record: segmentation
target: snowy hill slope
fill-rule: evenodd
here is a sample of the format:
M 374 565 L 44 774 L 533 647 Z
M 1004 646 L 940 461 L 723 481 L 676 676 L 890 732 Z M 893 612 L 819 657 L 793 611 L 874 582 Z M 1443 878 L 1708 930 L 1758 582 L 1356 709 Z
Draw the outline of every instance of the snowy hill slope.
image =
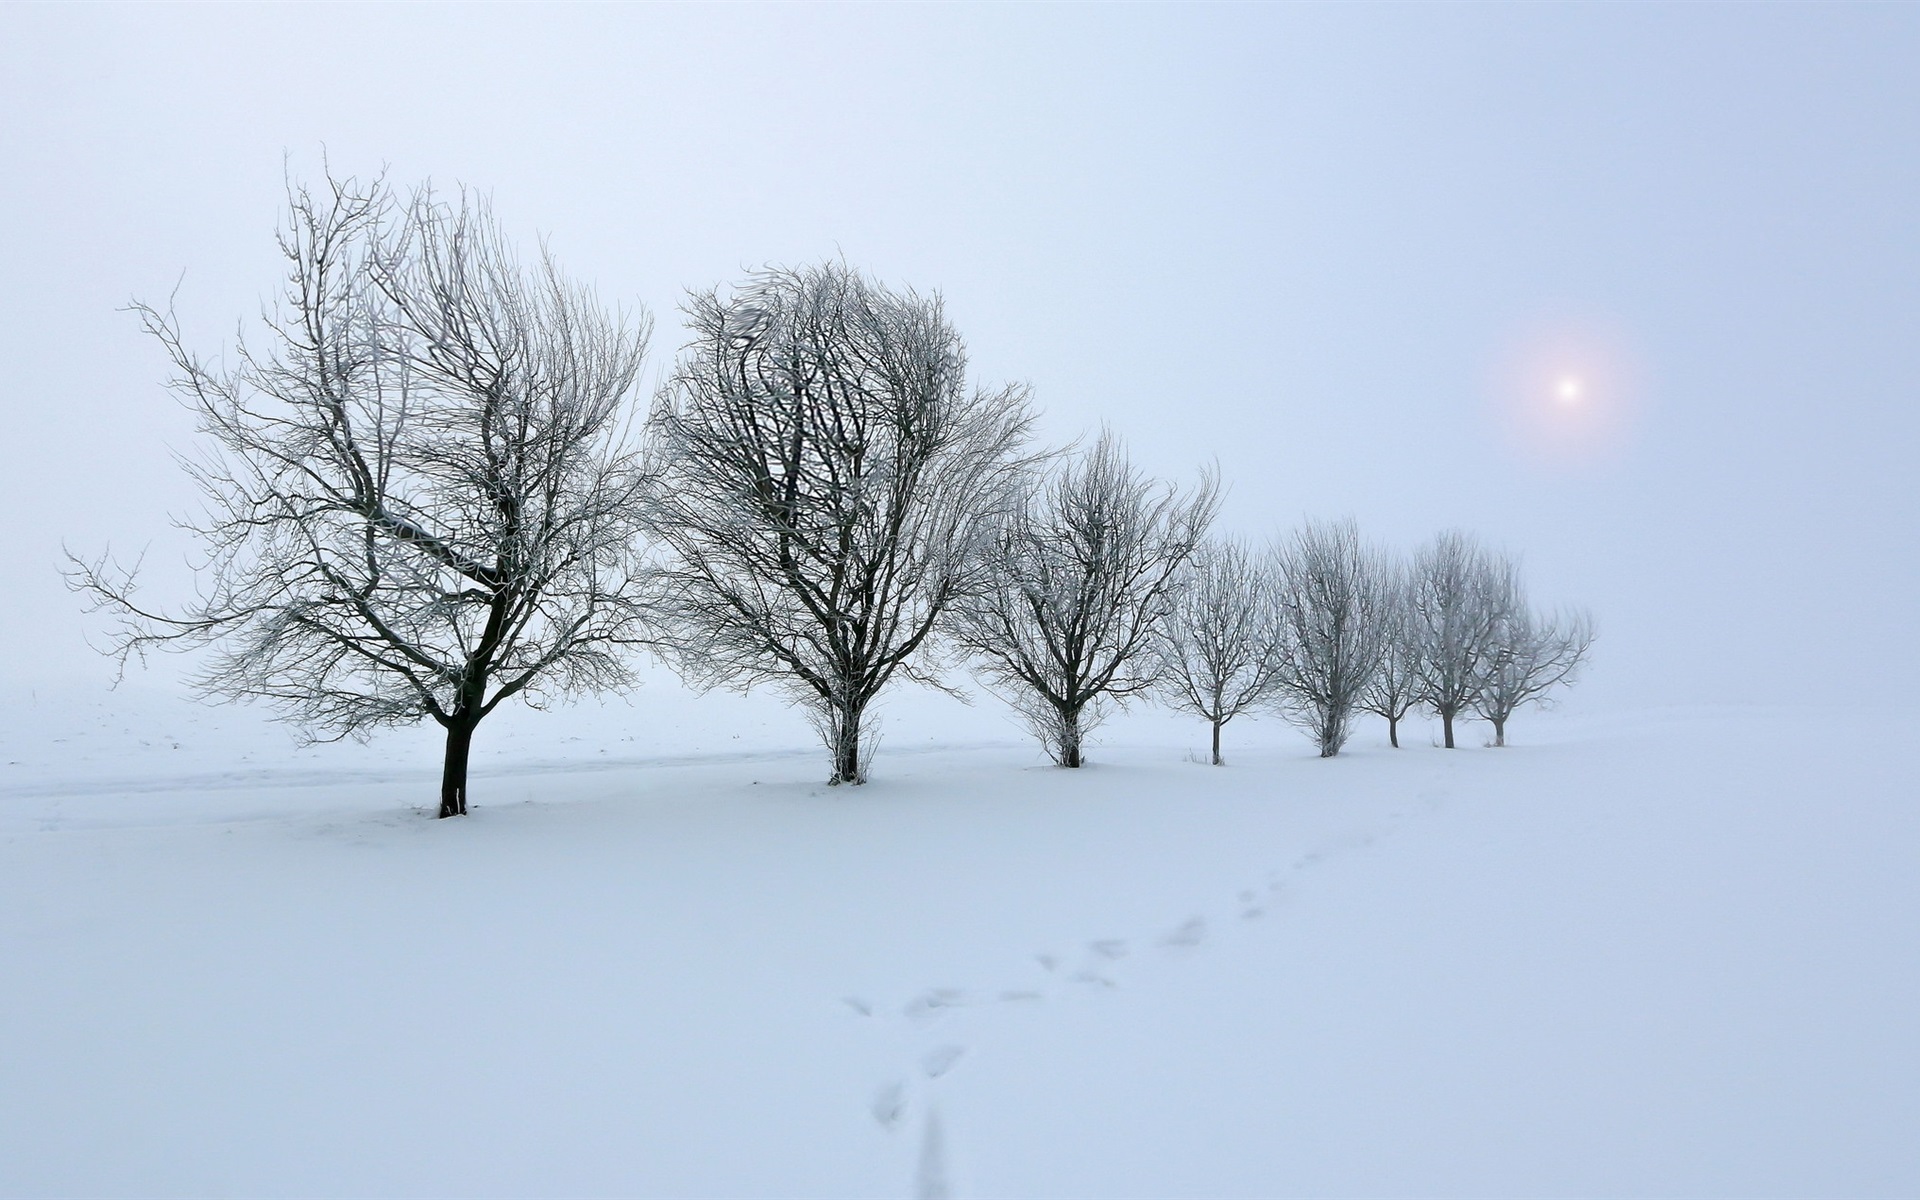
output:
M 1388 749 L 1370 734 L 1342 759 L 1320 762 L 1290 730 L 1235 725 L 1227 769 L 1183 762 L 1185 726 L 1146 717 L 1115 728 L 1089 770 L 1050 770 L 985 716 L 902 719 L 866 789 L 826 789 L 821 761 L 777 721 L 747 722 L 737 751 L 668 727 L 602 757 L 598 726 L 573 750 L 506 731 L 476 775 L 476 815 L 444 824 L 418 814 L 432 787 L 430 738 L 298 752 L 219 733 L 202 750 L 139 748 L 138 712 L 121 728 L 54 703 L 30 738 L 15 734 L 0 802 L 0 1191 L 8 1195 L 1913 1195 L 1920 1179 L 1920 828 L 1912 756 L 1920 720 L 1698 710 L 1596 720 L 1530 718 L 1509 750 Z

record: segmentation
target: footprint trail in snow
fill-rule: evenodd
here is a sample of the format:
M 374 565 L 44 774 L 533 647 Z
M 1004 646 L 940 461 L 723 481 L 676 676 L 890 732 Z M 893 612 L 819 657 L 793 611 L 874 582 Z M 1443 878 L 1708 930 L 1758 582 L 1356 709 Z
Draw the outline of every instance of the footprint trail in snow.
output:
M 1213 939 L 1213 930 L 1238 926 L 1251 932 L 1319 866 L 1345 854 L 1369 849 L 1401 827 L 1410 810 L 1436 811 L 1451 796 L 1445 789 L 1428 787 L 1417 794 L 1418 805 L 1404 805 L 1387 813 L 1387 829 L 1327 839 L 1297 856 L 1290 864 L 1267 871 L 1262 886 L 1237 889 L 1215 914 L 1196 913 L 1143 935 L 1092 937 L 1074 954 L 1041 949 L 1031 956 L 1026 980 L 985 987 L 942 986 L 923 989 L 896 1005 L 877 1004 L 862 996 L 841 996 L 843 1006 L 902 1041 L 903 1068 L 875 1090 L 869 1109 L 877 1125 L 890 1133 L 904 1126 L 910 1113 L 922 1113 L 915 1191 L 921 1197 L 949 1196 L 947 1145 L 936 1099 L 940 1086 L 973 1056 L 973 1045 L 995 1014 L 1043 1011 L 1061 1003 L 1086 1003 L 1088 996 L 1121 994 L 1129 973 L 1155 969 L 1199 954 Z M 1134 953 L 1135 946 L 1147 947 L 1152 953 Z

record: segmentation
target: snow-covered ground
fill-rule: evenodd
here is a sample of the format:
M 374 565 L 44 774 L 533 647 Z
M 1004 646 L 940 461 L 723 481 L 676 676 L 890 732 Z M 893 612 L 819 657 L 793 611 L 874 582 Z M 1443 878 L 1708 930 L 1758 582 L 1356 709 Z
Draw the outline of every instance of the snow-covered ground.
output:
M 1115 721 L 1086 771 L 1047 769 L 989 699 L 971 710 L 931 696 L 895 704 L 871 786 L 831 790 L 803 723 L 765 697 L 689 699 L 669 685 L 622 704 L 498 716 L 476 742 L 473 817 L 431 821 L 437 763 L 430 730 L 302 751 L 255 716 L 143 693 L 21 692 L 0 700 L 0 1191 L 8 1195 L 1267 1196 L 1296 1195 L 1907 1196 L 1920 1191 L 1920 715 L 1811 714 L 1756 708 L 1522 717 L 1511 748 L 1439 751 L 1420 727 L 1394 752 L 1371 720 L 1346 756 L 1321 762 L 1301 736 L 1272 722 L 1230 726 L 1226 769 L 1189 762 L 1205 730 L 1159 713 Z

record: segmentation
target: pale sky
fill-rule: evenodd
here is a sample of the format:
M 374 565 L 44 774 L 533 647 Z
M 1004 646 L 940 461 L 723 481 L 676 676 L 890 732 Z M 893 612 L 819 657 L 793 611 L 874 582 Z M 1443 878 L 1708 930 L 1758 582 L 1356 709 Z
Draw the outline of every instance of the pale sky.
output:
M 1216 456 L 1231 487 L 1223 525 L 1258 537 L 1285 531 L 1303 515 L 1354 516 L 1379 540 L 1403 546 L 1455 525 L 1524 555 L 1537 600 L 1590 606 L 1602 630 L 1585 704 L 1725 701 L 1911 703 L 1920 554 L 1920 5 L 990 7 L 0 6 L 0 395 L 7 417 L 0 582 L 7 591 L 5 686 L 111 677 L 81 639 L 91 624 L 57 578 L 60 549 L 150 551 L 153 596 L 175 595 L 188 577 L 167 518 L 193 502 L 168 450 L 192 446 L 191 421 L 160 387 L 165 361 L 121 306 L 172 292 L 194 345 L 213 355 L 274 291 L 283 174 L 368 173 L 482 189 L 524 245 L 543 235 L 569 271 L 657 318 L 650 376 L 676 351 L 681 290 L 736 279 L 756 266 L 841 256 L 892 284 L 943 292 L 982 380 L 1027 380 L 1056 442 L 1112 425 L 1154 471 L 1185 476 Z

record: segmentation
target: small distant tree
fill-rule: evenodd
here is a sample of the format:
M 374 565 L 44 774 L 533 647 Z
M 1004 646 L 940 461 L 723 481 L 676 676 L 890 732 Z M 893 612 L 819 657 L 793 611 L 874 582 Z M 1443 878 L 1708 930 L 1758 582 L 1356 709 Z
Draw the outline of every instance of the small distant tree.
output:
M 205 695 L 267 702 L 313 740 L 331 740 L 431 717 L 447 731 L 438 815 L 466 814 L 469 747 L 477 724 L 511 696 L 534 702 L 626 683 L 625 653 L 646 638 L 636 539 L 646 480 L 628 419 L 649 325 L 610 313 L 544 255 L 524 266 L 499 233 L 486 206 L 466 197 L 444 204 L 426 187 L 403 202 L 385 184 L 330 180 L 318 194 L 293 186 L 280 246 L 287 265 L 287 293 L 265 322 L 264 348 L 241 342 L 232 368 L 209 363 L 186 349 L 172 314 L 134 306 L 175 367 L 172 388 L 196 415 L 205 446 L 184 464 L 204 496 L 204 513 L 183 523 L 208 552 L 198 600 L 175 613 L 137 602 L 134 571 L 70 557 L 69 583 L 121 619 L 111 644 L 122 663 L 151 649 L 211 649 L 194 685 Z
M 1455 748 L 1454 719 L 1474 708 L 1497 646 L 1497 631 L 1511 602 L 1513 571 L 1505 559 L 1491 554 L 1464 532 L 1446 531 L 1417 553 L 1412 566 L 1410 619 L 1418 650 L 1415 660 L 1417 699 L 1442 719 L 1444 746 Z
M 1158 645 L 1162 697 L 1174 707 L 1201 717 L 1211 725 L 1213 765 L 1221 765 L 1221 730 L 1234 717 L 1261 706 L 1271 698 L 1283 664 L 1282 628 L 1278 611 L 1276 570 L 1268 557 L 1252 551 L 1239 539 L 1203 542 L 1178 576 Z
M 840 263 L 767 272 L 728 293 L 695 293 L 685 305 L 692 340 L 656 403 L 653 418 L 660 484 L 648 526 L 663 548 L 660 598 L 669 658 L 694 686 L 774 684 L 809 709 L 830 753 L 833 784 L 865 781 L 869 706 L 897 675 L 937 683 L 922 650 L 951 604 L 980 590 L 993 528 L 1015 504 L 1031 417 L 1024 387 L 970 388 L 965 351 L 938 298 L 891 291 Z
M 1281 554 L 1280 618 L 1284 628 L 1285 653 L 1276 694 L 1280 710 L 1312 736 L 1323 758 L 1337 755 L 1349 736 L 1352 714 L 1377 671 L 1384 642 L 1382 611 L 1387 599 L 1379 555 L 1362 544 L 1356 525 L 1350 520 L 1331 523 L 1309 522 L 1294 535 Z
M 1379 611 L 1380 655 L 1377 669 L 1360 693 L 1358 708 L 1379 715 L 1388 721 L 1391 746 L 1399 748 L 1398 725 L 1419 701 L 1419 644 L 1412 611 L 1413 591 L 1407 565 L 1397 559 L 1381 559 L 1382 591 Z
M 1152 653 L 1154 640 L 1173 603 L 1174 578 L 1201 541 L 1217 510 L 1219 489 L 1211 471 L 1190 494 L 1148 477 L 1131 464 L 1117 439 L 1105 432 L 1090 450 L 1066 462 L 1033 488 L 992 542 L 985 589 L 956 608 L 955 640 L 978 659 L 980 673 L 1026 720 L 1057 764 L 1074 769 L 1083 765 L 1084 739 L 1103 717 L 1106 702 L 1123 703 L 1153 686 L 1162 661 Z
M 1573 683 L 1589 652 L 1595 635 L 1592 619 L 1585 611 L 1542 616 L 1530 608 L 1516 582 L 1492 632 L 1492 647 L 1474 703 L 1475 711 L 1494 726 L 1495 746 L 1504 746 L 1506 723 L 1516 709 L 1529 703 L 1549 704 L 1551 690 Z

